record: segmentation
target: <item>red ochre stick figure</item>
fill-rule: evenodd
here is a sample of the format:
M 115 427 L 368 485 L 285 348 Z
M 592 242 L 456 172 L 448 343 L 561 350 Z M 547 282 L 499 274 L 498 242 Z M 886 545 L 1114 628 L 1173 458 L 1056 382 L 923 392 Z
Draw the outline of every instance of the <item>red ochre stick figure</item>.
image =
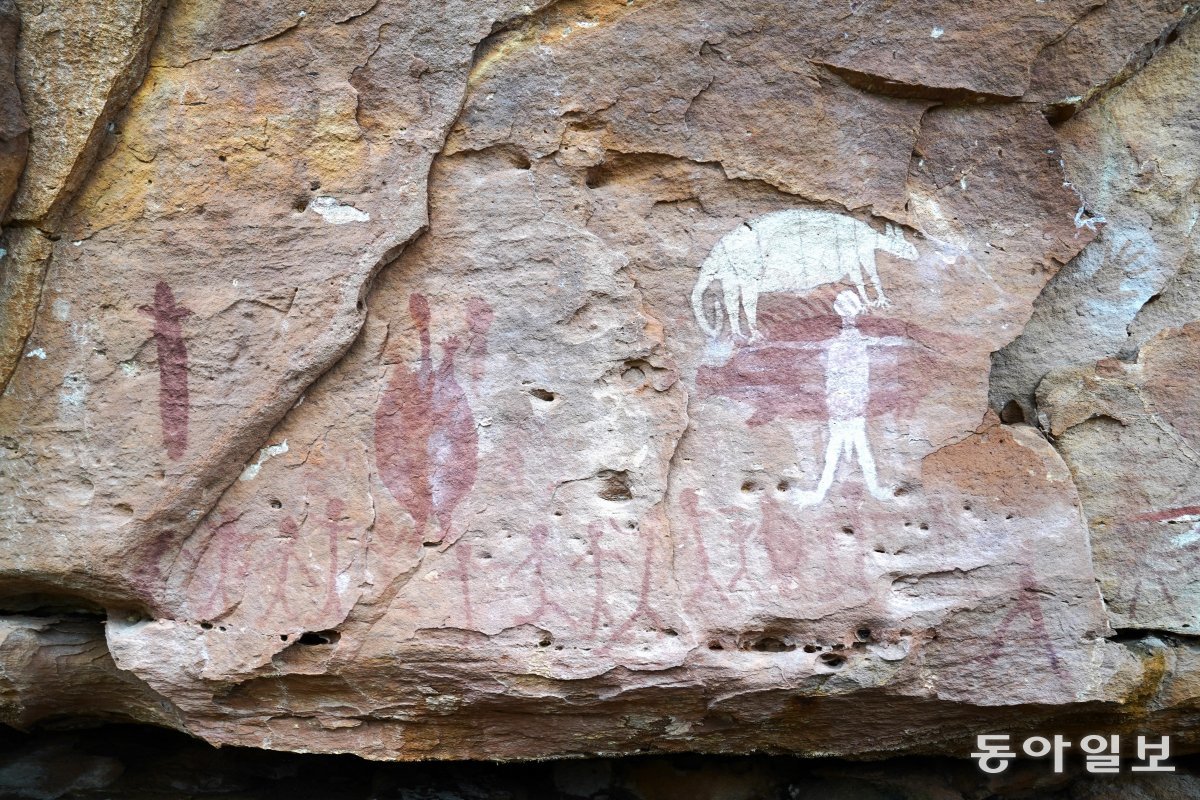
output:
M 447 577 L 456 579 L 460 582 L 464 619 L 467 628 L 474 628 L 473 609 L 470 586 L 470 573 L 472 548 L 469 542 L 464 541 L 460 538 L 452 547 L 455 557 L 455 565 L 451 570 L 445 573 Z
M 159 402 L 163 441 L 169 458 L 173 460 L 181 458 L 186 450 L 188 441 L 189 404 L 188 383 L 188 354 L 182 331 L 182 321 L 193 313 L 190 309 L 176 304 L 172 291 L 166 282 L 160 281 L 156 284 L 154 305 L 141 305 L 138 310 L 154 319 L 154 335 L 159 373 Z
M 591 523 L 588 527 L 588 550 L 576 558 L 570 566 L 575 569 L 586 559 L 590 560 L 592 565 L 592 578 L 594 590 L 592 613 L 589 625 L 589 633 L 593 639 L 597 638 L 601 625 L 611 625 L 614 621 L 605 601 L 603 563 L 608 556 L 622 560 L 620 554 L 605 547 L 602 542 L 603 526 L 598 523 Z M 610 526 L 617 528 L 615 521 L 609 520 Z
M 345 510 L 345 502 L 339 498 L 331 498 L 327 501 L 325 527 L 328 537 L 329 560 L 325 602 L 321 612 L 328 615 L 340 616 L 342 612 L 342 605 L 337 583 L 341 567 L 339 560 L 339 540 L 344 533 L 352 532 L 357 528 L 352 524 L 341 523 L 340 520 Z
M 467 349 L 471 354 L 472 361 L 471 372 L 471 379 L 473 384 L 477 384 L 483 378 L 488 350 L 487 343 L 487 335 L 494 320 L 494 313 L 490 305 L 481 298 L 473 297 L 467 301 L 467 319 L 470 336 L 467 345 Z
M 1044 616 L 1038 596 L 1039 590 L 1030 568 L 1026 566 L 1012 610 L 1004 617 L 995 634 L 995 642 L 987 660 L 991 662 L 997 659 L 1006 646 L 1006 633 L 1015 620 L 1023 615 L 1028 617 L 1031 627 L 1041 644 L 1052 670 L 1061 682 L 1066 682 L 1067 678 L 1045 624 Z
M 315 585 L 319 583 L 308 566 L 302 558 L 297 557 L 294 553 L 300 531 L 299 527 L 291 516 L 286 516 L 280 522 L 279 531 L 281 535 L 276 537 L 278 544 L 275 549 L 279 564 L 276 583 L 271 602 L 263 612 L 263 618 L 269 625 L 272 612 L 278 607 L 282 607 L 285 614 L 291 614 L 290 604 L 287 597 L 291 560 L 295 559 L 308 584 Z
M 725 588 L 720 586 L 712 574 L 710 562 L 703 535 L 698 492 L 694 489 L 686 489 L 681 494 L 681 504 L 685 513 L 689 520 L 696 557 L 699 563 L 699 580 L 689 597 L 690 602 L 706 596 L 710 592 L 724 596 Z
M 217 549 L 216 568 L 212 575 L 212 590 L 204 601 L 195 605 L 196 613 L 201 619 L 213 619 L 226 614 L 237 606 L 237 602 L 231 602 L 229 587 L 234 586 L 241 587 L 245 574 L 244 557 L 240 554 L 245 545 L 234 523 L 241 517 L 232 512 L 226 512 L 207 538 L 198 555 L 193 560 L 190 556 L 184 561 L 193 565 L 189 573 L 187 585 L 190 587 L 210 549 L 215 544 Z
M 545 573 L 546 559 L 550 552 L 549 537 L 549 529 L 546 525 L 538 524 L 531 529 L 530 551 L 524 560 L 513 569 L 511 575 L 531 567 L 532 582 L 537 590 L 537 605 L 528 613 L 515 620 L 512 625 L 538 624 L 555 614 L 573 629 L 576 621 L 565 609 L 549 596 Z
M 613 643 L 621 642 L 631 631 L 637 620 L 641 619 L 649 622 L 654 630 L 666 631 L 670 629 L 652 605 L 651 599 L 652 587 L 652 573 L 657 549 L 654 535 L 643 535 L 645 546 L 642 556 L 642 569 L 638 599 L 633 612 L 611 635 L 605 649 Z M 628 561 L 622 556 L 618 556 L 621 563 L 628 566 Z
M 1177 549 L 1168 556 L 1171 564 L 1180 566 L 1181 556 L 1192 556 L 1188 561 L 1195 562 L 1195 555 L 1200 548 L 1200 506 L 1185 506 L 1140 514 L 1131 518 L 1130 522 L 1191 523 L 1187 530 L 1172 537 L 1170 542 Z M 1144 583 L 1153 582 L 1159 589 L 1161 597 L 1175 614 L 1181 613 L 1174 597 L 1174 592 L 1164 578 L 1154 569 L 1142 569 L 1137 571 L 1128 602 L 1128 614 L 1130 618 L 1136 618 L 1138 605 L 1141 601 Z M 1148 555 L 1152 559 L 1154 554 L 1152 550 Z M 1144 563 L 1151 559 L 1143 559 Z

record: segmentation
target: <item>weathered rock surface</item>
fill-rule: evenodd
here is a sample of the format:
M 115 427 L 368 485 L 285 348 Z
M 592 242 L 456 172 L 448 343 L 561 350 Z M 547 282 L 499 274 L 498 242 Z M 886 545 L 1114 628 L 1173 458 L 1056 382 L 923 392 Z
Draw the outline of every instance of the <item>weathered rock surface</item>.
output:
M 1196 544 L 1200 539 L 1200 465 L 1196 462 L 1200 439 L 1196 415 L 1200 394 L 1193 378 L 1200 367 L 1200 323 L 1167 330 L 1142 347 L 1136 363 L 1109 359 L 1092 366 L 1054 372 L 1040 384 L 1038 402 L 1045 424 L 1067 459 L 1079 485 L 1091 528 L 1094 560 L 1111 616 L 1118 627 L 1147 628 L 1192 633 L 1200 623 L 1200 593 L 1196 581 Z
M 996 409 L 1015 403 L 1026 419 L 1032 419 L 1034 390 L 1050 370 L 1132 352 L 1161 328 L 1193 320 L 1197 293 L 1182 291 L 1183 313 L 1159 312 L 1157 327 L 1134 323 L 1144 309 L 1148 315 L 1164 287 L 1195 272 L 1197 255 L 1195 227 L 1200 201 L 1196 177 L 1200 169 L 1200 111 L 1195 100 L 1200 88 L 1200 37 L 1192 28 L 1170 49 L 1125 84 L 1058 128 L 1061 150 L 1072 185 L 1081 193 L 1078 222 L 1089 228 L 1103 228 L 1102 234 L 1050 282 L 1020 336 L 996 355 L 992 380 L 992 403 Z
M 4 220 L 26 162 L 28 142 L 28 123 L 24 113 L 16 80 L 17 37 L 19 30 L 19 10 L 13 0 L 5 0 L 0 6 L 0 223 Z
M 9 212 L 8 255 L 0 264 L 0 385 L 5 386 L 23 353 L 24 342 L 32 330 L 51 251 L 50 242 L 59 229 L 63 212 L 81 184 L 101 147 L 111 145 L 116 129 L 114 119 L 139 84 L 164 0 L 123 0 L 79 5 L 68 0 L 17 0 L 22 12 L 16 70 L 25 111 L 29 115 L 28 163 L 21 177 L 20 185 Z M 5 114 L 4 126 L 24 126 L 21 114 Z M 8 196 L 0 193 L 0 221 L 4 220 Z M 20 141 L 21 161 L 24 165 L 25 141 Z
M 54 157 L 32 155 L 16 211 L 40 220 L 13 249 L 21 265 L 49 264 L 34 326 L 0 402 L 0 584 L 15 615 L 44 597 L 108 609 L 105 655 L 78 673 L 100 711 L 183 728 L 211 742 L 394 758 L 522 758 L 649 749 L 850 753 L 963 750 L 976 730 L 1098 722 L 1118 729 L 1180 733 L 1196 713 L 1194 654 L 1185 640 L 1116 641 L 1114 625 L 1186 634 L 1193 595 L 1182 568 L 1131 599 L 1136 575 L 1161 576 L 1153 551 L 1100 540 L 1101 525 L 1187 504 L 1184 486 L 1141 474 L 1147 501 L 1130 505 L 1134 457 L 1114 466 L 1086 420 L 1156 391 L 1151 412 L 1189 435 L 1187 385 L 1172 378 L 1195 357 L 1192 329 L 1156 338 L 1112 387 L 1091 371 L 1037 385 L 1052 368 L 1091 363 L 1151 338 L 1125 329 L 1193 249 L 1197 43 L 1187 7 L 1167 2 L 1143 10 L 1118 2 L 935 4 L 846 11 L 827 3 L 622 2 L 277 4 L 263 9 L 191 0 L 167 8 L 140 85 L 136 37 L 114 41 L 110 86 L 138 85 L 118 119 L 107 100 L 84 109 L 97 126 L 116 120 L 94 169 L 78 174 L 92 140 L 73 127 Z M 12 682 L 7 718 L 27 725 L 48 690 L 23 674 Z M 1061 322 L 1073 306 L 1137 278 L 1082 334 Z M 12 662 L 33 663 L 45 630 L 17 615 Z M 1070 37 L 1095 35 L 1105 48 L 1095 68 L 1085 67 Z M 1114 265 L 1103 281 L 1080 279 L 1102 252 Z M 49 106 L 30 105 L 35 144 Z M 1191 452 L 1163 442 L 1161 466 Z M 128 709 L 108 700 L 127 678 Z M 1101 386 L 1086 397 L 1057 380 Z M 1194 300 L 1180 283 L 1177 314 Z M 1110 510 L 1105 481 L 1122 484 Z

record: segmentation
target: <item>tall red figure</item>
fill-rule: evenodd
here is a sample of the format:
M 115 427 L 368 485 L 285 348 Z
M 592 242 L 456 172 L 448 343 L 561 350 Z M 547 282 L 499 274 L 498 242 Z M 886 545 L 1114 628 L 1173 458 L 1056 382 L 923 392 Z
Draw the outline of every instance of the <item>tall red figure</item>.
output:
M 154 305 L 141 305 L 138 310 L 153 318 L 160 380 L 159 387 L 159 402 L 163 440 L 169 458 L 175 460 L 182 457 L 187 448 L 189 408 L 188 381 L 188 354 L 182 331 L 182 320 L 194 313 L 190 309 L 177 305 L 171 289 L 166 282 L 160 281 L 156 284 Z

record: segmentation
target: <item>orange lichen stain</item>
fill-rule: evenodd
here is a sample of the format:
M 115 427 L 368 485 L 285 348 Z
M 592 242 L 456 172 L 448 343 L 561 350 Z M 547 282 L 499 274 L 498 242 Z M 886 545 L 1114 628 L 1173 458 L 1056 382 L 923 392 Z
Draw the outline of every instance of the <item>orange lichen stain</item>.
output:
M 135 220 L 189 212 L 225 201 L 231 208 L 250 209 L 257 215 L 287 215 L 304 209 L 292 207 L 293 195 L 281 195 L 279 187 L 296 187 L 296 193 L 307 191 L 314 181 L 327 191 L 361 184 L 360 175 L 380 172 L 356 119 L 355 93 L 343 75 L 307 75 L 306 59 L 299 57 L 314 44 L 297 35 L 193 62 L 184 67 L 153 66 L 123 115 L 115 147 L 98 162 L 92 177 L 80 195 L 73 222 L 77 236 Z

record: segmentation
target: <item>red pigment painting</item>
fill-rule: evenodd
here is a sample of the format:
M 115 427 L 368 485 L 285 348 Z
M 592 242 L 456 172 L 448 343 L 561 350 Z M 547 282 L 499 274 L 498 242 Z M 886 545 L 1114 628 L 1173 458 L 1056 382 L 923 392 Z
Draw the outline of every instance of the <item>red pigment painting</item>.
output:
M 152 317 L 160 378 L 159 387 L 159 403 L 163 440 L 169 459 L 178 460 L 186 451 L 188 439 L 189 400 L 188 391 L 188 354 L 182 331 L 182 321 L 193 313 L 190 309 L 176 304 L 172 290 L 166 282 L 160 281 L 156 284 L 154 304 L 140 306 L 139 311 Z
M 798 299 L 781 297 L 765 302 L 761 316 L 766 334 L 761 341 L 738 345 L 725 365 L 699 368 L 696 384 L 701 398 L 717 395 L 744 402 L 755 411 L 747 423 L 754 427 L 779 418 L 799 420 L 828 420 L 826 358 L 820 346 L 836 340 L 844 324 L 838 315 L 800 316 L 812 312 Z M 916 406 L 930 387 L 931 378 L 941 375 L 943 381 L 952 381 L 951 368 L 939 352 L 953 351 L 946 335 L 916 327 L 899 320 L 865 314 L 856 323 L 864 336 L 879 340 L 903 340 L 906 346 L 882 347 L 871 353 L 870 392 L 865 417 L 876 417 L 889 412 L 904 416 L 914 415 Z
M 424 295 L 413 293 L 409 300 L 409 313 L 418 330 L 421 354 L 415 370 L 396 365 L 375 416 L 375 457 L 382 482 L 413 519 L 415 534 L 434 544 L 451 539 L 451 523 L 454 510 L 474 484 L 477 468 L 478 435 L 470 404 L 455 374 L 455 361 L 462 342 L 452 335 L 441 343 L 442 356 L 440 364 L 434 368 L 430 331 L 430 307 Z M 493 316 L 490 308 L 480 301 L 469 304 L 469 353 L 479 360 L 486 353 L 485 334 Z M 436 531 L 429 530 L 432 520 L 436 522 Z

